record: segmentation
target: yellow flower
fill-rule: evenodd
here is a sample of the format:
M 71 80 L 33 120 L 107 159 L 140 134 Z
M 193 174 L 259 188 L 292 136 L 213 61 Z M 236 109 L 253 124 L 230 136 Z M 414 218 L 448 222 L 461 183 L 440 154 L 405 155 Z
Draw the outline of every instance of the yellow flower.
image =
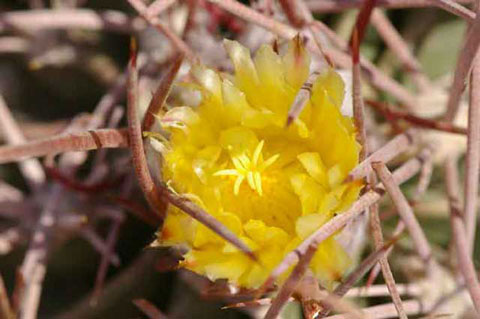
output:
M 348 173 L 358 162 L 359 146 L 355 140 L 355 129 L 350 118 L 345 117 L 339 112 L 344 96 L 344 84 L 339 75 L 331 68 L 322 71 L 313 84 L 310 98 L 300 116 L 289 127 L 285 125 L 289 108 L 299 90 L 309 75 L 310 58 L 298 37 L 291 41 L 284 55 L 280 56 L 268 45 L 261 46 L 252 61 L 248 49 L 233 41 L 225 40 L 225 47 L 229 54 L 235 70 L 234 76 L 217 72 L 200 65 L 192 66 L 191 82 L 180 87 L 197 90 L 201 93 L 201 103 L 195 106 L 178 106 L 170 109 L 161 119 L 162 129 L 168 134 L 168 142 L 163 142 L 162 171 L 166 183 L 176 191 L 188 197 L 218 219 L 250 247 L 258 258 L 258 262 L 253 261 L 210 230 L 171 205 L 166 220 L 157 240 L 160 245 L 182 245 L 188 249 L 181 266 L 214 280 L 224 278 L 237 285 L 249 288 L 258 288 L 281 259 L 304 239 L 335 215 L 346 209 L 358 196 L 361 184 L 343 182 Z M 314 274 L 326 285 L 340 278 L 348 266 L 348 257 L 333 237 L 321 244 L 310 266 Z

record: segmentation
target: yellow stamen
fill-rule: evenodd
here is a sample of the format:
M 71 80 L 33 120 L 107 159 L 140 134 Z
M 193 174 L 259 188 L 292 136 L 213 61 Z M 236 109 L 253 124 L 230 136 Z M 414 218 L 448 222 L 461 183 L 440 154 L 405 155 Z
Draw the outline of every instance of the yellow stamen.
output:
M 242 167 L 246 170 L 248 170 L 250 165 L 251 165 L 251 161 L 250 160 L 246 154 L 240 154 L 242 155 L 238 156 L 238 159 L 242 165 Z
M 262 153 L 264 142 L 262 139 L 255 148 L 252 158 L 251 158 L 245 153 L 231 157 L 234 168 L 219 170 L 212 175 L 217 176 L 237 176 L 234 185 L 234 194 L 238 196 L 242 182 L 246 179 L 251 189 L 255 191 L 261 196 L 263 195 L 262 178 L 262 174 L 266 168 L 270 166 L 279 158 L 279 154 L 274 155 L 265 161 L 263 159 Z
M 270 166 L 279 158 L 280 154 L 276 154 L 272 156 L 260 165 L 260 169 L 263 170 L 269 167 Z
M 253 164 L 256 166 L 258 162 L 264 143 L 263 139 L 257 146 L 254 152 L 253 157 Z
M 238 175 L 238 176 L 235 182 L 234 187 L 234 194 L 237 195 L 239 194 L 239 190 L 242 183 L 245 177 L 242 175 Z
M 253 174 L 252 170 L 251 172 L 250 170 L 247 174 L 247 180 L 250 187 L 254 190 L 256 190 Z
M 236 170 L 238 170 L 240 172 L 244 172 L 246 169 L 243 164 L 239 159 L 240 158 L 234 157 L 232 157 L 232 161 Z
M 256 172 L 252 175 L 254 175 L 254 178 L 255 188 L 261 197 L 263 195 L 262 184 L 261 180 L 261 176 L 259 172 Z
M 225 170 L 220 170 L 214 173 L 213 175 L 216 176 L 238 176 L 239 174 L 239 172 L 235 169 L 223 169 Z

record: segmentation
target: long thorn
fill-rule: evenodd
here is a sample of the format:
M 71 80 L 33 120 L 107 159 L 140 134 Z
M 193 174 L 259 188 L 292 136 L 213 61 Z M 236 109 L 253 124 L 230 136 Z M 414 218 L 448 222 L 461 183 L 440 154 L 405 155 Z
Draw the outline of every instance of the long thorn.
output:
M 450 218 L 453 236 L 454 239 L 459 267 L 464 279 L 478 315 L 480 312 L 480 286 L 474 265 L 470 254 L 466 236 L 465 235 L 465 226 L 463 222 L 459 199 L 458 171 L 455 157 L 449 156 L 446 161 L 445 176 L 447 191 L 450 207 Z
M 154 123 L 154 115 L 157 115 L 159 111 L 162 107 L 166 100 L 171 87 L 173 82 L 184 59 L 184 55 L 180 53 L 174 60 L 170 68 L 161 80 L 159 85 L 152 98 L 150 102 L 144 117 L 142 125 L 142 131 L 149 131 Z

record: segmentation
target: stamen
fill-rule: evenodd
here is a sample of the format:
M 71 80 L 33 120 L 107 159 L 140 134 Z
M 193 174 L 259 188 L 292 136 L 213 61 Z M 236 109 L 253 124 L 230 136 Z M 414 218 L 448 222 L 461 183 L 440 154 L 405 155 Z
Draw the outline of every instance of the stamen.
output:
M 264 140 L 262 140 L 257 146 L 254 152 L 253 157 L 253 164 L 256 166 L 258 162 L 262 150 L 264 145 Z
M 251 162 L 247 155 L 244 153 L 239 156 L 238 155 L 238 160 L 244 165 L 242 165 L 245 170 L 248 170 L 251 165 Z
M 219 170 L 212 175 L 217 176 L 236 176 L 234 187 L 234 194 L 238 196 L 241 185 L 245 179 L 246 179 L 251 189 L 255 191 L 261 196 L 263 195 L 262 178 L 261 174 L 266 168 L 270 166 L 279 158 L 279 154 L 275 154 L 265 161 L 263 159 L 262 152 L 264 144 L 263 140 L 258 143 L 251 158 L 245 153 L 236 156 L 232 156 L 231 158 L 234 168 Z
M 247 179 L 248 183 L 253 190 L 255 190 L 256 189 L 255 184 L 253 173 L 254 172 L 250 171 L 247 174 Z
M 259 172 L 255 172 L 254 175 L 254 180 L 257 192 L 258 192 L 261 197 L 263 194 L 262 183 L 261 178 L 261 174 Z
M 275 162 L 276 162 L 280 155 L 281 154 L 275 154 L 265 161 L 260 165 L 261 170 L 263 170 L 270 166 Z
M 223 169 L 225 170 L 220 170 L 214 173 L 213 176 L 238 176 L 239 174 L 238 170 L 234 169 Z
M 247 170 L 247 166 L 246 168 L 241 161 L 236 157 L 232 157 L 232 161 L 235 167 L 235 169 L 243 173 L 244 172 Z
M 240 187 L 245 177 L 243 176 L 245 175 L 239 175 L 236 180 L 234 186 L 234 194 L 237 195 L 239 194 Z

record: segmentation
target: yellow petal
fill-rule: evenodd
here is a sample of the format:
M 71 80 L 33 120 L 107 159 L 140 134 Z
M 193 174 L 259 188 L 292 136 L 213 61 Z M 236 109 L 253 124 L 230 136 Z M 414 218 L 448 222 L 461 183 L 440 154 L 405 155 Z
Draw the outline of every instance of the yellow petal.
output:
M 174 245 L 191 245 L 193 241 L 193 235 L 195 232 L 197 226 L 197 222 L 176 208 L 172 207 L 169 207 L 167 215 L 162 228 L 157 235 L 158 237 L 158 243 L 165 246 Z
M 302 206 L 302 215 L 311 214 L 316 212 L 319 204 L 325 194 L 325 192 L 321 186 L 311 177 L 305 174 L 296 174 L 291 177 L 290 181 L 294 191 L 300 199 Z
M 343 118 L 338 107 L 334 104 L 333 99 L 327 95 L 327 91 L 321 81 L 317 81 L 313 86 L 312 91 L 312 127 L 314 132 L 316 147 L 318 149 L 322 159 L 328 168 L 336 164 L 340 164 L 342 170 L 348 173 L 358 162 L 358 158 L 359 148 L 354 136 L 344 124 Z
M 337 242 L 331 237 L 321 243 L 311 262 L 311 268 L 320 280 L 323 285 L 328 289 L 331 289 L 334 281 L 339 281 L 347 270 L 351 263 L 350 258 Z
M 240 240 L 253 252 L 257 251 L 261 248 L 255 241 L 250 238 L 246 236 L 239 236 Z M 228 242 L 226 242 L 222 250 L 222 252 L 227 254 L 236 253 L 241 253 L 237 247 L 232 244 Z
M 208 146 L 204 148 L 198 152 L 196 158 L 192 162 L 193 170 L 202 183 L 205 184 L 208 182 L 207 178 L 219 157 L 221 153 L 221 147 L 214 145 L 216 146 Z
M 275 114 L 268 110 L 255 110 L 251 109 L 253 110 L 248 110 L 243 114 L 242 123 L 245 127 L 260 129 L 270 125 L 274 124 L 276 120 Z
M 221 81 L 217 73 L 214 71 L 205 67 L 205 66 L 199 64 L 195 64 L 197 65 L 192 66 L 191 73 L 196 82 L 200 84 L 204 89 L 208 91 L 219 101 L 223 100 L 222 99 Z
M 344 95 L 345 85 L 340 75 L 335 71 L 331 68 L 327 68 L 318 76 L 316 80 L 316 84 L 322 87 L 325 91 L 329 99 L 333 102 L 336 107 L 340 109 L 343 101 Z
M 276 250 L 280 251 L 279 247 L 283 247 L 287 244 L 289 237 L 289 236 L 283 229 L 276 227 L 269 227 L 265 235 L 264 240 L 264 244 L 267 245 L 274 245 L 278 246 Z
M 360 181 L 356 181 L 349 184 L 347 189 L 343 194 L 341 199 L 340 204 L 336 209 L 338 212 L 342 212 L 349 208 L 354 201 L 358 198 L 361 190 L 364 184 Z
M 192 125 L 199 122 L 200 119 L 198 115 L 192 108 L 188 107 L 175 107 L 168 111 L 164 116 L 161 121 L 162 127 L 178 127 L 182 128 L 186 126 Z
M 248 101 L 254 105 L 257 104 L 254 99 L 256 94 L 259 81 L 257 73 L 253 62 L 250 56 L 249 50 L 236 41 L 224 40 L 224 45 L 233 63 L 235 71 L 235 83 L 246 95 Z
M 260 265 L 256 264 L 254 264 L 250 270 L 240 281 L 241 284 L 247 287 L 250 287 L 254 289 L 258 288 L 263 284 L 266 279 L 268 274 L 267 270 L 265 270 L 265 268 Z
M 303 166 L 310 176 L 314 178 L 316 182 L 325 187 L 327 187 L 328 183 L 327 170 L 318 152 L 306 152 L 298 155 L 297 157 Z
M 198 225 L 194 241 L 194 247 L 199 248 L 207 244 L 219 243 L 223 243 L 224 239 L 210 229 L 203 225 Z M 217 219 L 233 233 L 237 235 L 240 235 L 242 231 L 242 225 L 241 221 L 237 215 L 228 212 L 225 212 L 218 214 Z
M 225 111 L 225 116 L 223 120 L 226 121 L 231 126 L 241 122 L 245 114 L 252 109 L 248 104 L 245 97 L 245 94 L 237 88 L 228 80 L 224 80 L 222 83 L 223 100 L 224 108 L 225 109 L 217 111 Z
M 256 93 L 260 104 L 256 107 L 265 107 L 280 114 L 285 114 L 287 111 L 290 103 L 292 102 L 291 98 L 294 94 L 290 88 L 290 100 L 289 97 L 289 88 L 285 85 L 284 76 L 284 67 L 280 57 L 275 53 L 270 45 L 262 45 L 255 55 L 255 66 L 261 84 L 260 88 Z
M 309 137 L 310 133 L 308 128 L 304 121 L 299 118 L 298 118 L 294 121 L 293 125 L 297 130 L 298 134 L 300 137 L 305 139 Z
M 285 70 L 285 74 L 286 80 L 295 91 L 299 89 L 304 83 L 307 79 L 309 74 L 310 60 L 310 55 L 305 49 L 300 36 L 297 36 L 289 42 L 288 48 L 286 53 L 283 58 L 283 62 Z
M 239 279 L 244 273 L 248 268 L 251 262 L 248 259 L 248 257 L 241 253 L 238 253 L 231 257 L 227 260 L 223 262 L 215 263 L 214 259 L 212 263 L 205 266 L 205 270 L 210 280 L 223 279 L 227 278 L 233 283 L 237 283 Z
M 273 50 L 271 46 L 264 44 L 260 48 L 256 53 L 255 58 L 255 65 L 259 79 L 262 85 L 268 87 L 274 87 L 279 89 L 283 89 L 284 85 L 283 79 L 284 75 L 284 70 L 281 59 Z
M 337 211 L 336 209 L 339 204 L 339 201 L 333 192 L 330 192 L 325 195 L 321 201 L 318 208 L 317 212 L 320 214 L 329 214 L 330 217 L 332 215 L 331 214 L 334 210 Z
M 260 220 L 257 220 L 251 219 L 243 226 L 245 232 L 250 238 L 262 243 L 266 235 L 265 234 L 267 230 L 267 228 L 264 222 Z
M 243 226 L 246 234 L 253 240 L 263 246 L 266 245 L 276 245 L 283 246 L 287 243 L 288 239 L 288 234 L 283 230 L 277 227 L 266 226 L 264 222 L 260 220 L 251 219 Z
M 222 131 L 220 135 L 220 146 L 232 154 L 232 156 L 239 156 L 244 153 L 248 151 L 253 151 L 258 144 L 258 140 L 254 132 L 248 128 L 242 127 L 234 127 L 227 130 Z
M 336 164 L 328 170 L 328 178 L 329 184 L 332 189 L 338 186 L 343 180 L 346 176 L 347 172 L 342 170 L 342 168 L 340 164 Z
M 299 217 L 296 222 L 296 231 L 297 235 L 302 239 L 304 239 L 310 235 L 319 228 L 326 222 L 331 218 L 331 214 L 312 214 Z
M 163 227 L 159 234 L 160 240 L 161 245 L 176 245 L 183 242 L 186 240 L 181 223 L 178 216 L 173 214 L 168 214 L 164 222 Z

